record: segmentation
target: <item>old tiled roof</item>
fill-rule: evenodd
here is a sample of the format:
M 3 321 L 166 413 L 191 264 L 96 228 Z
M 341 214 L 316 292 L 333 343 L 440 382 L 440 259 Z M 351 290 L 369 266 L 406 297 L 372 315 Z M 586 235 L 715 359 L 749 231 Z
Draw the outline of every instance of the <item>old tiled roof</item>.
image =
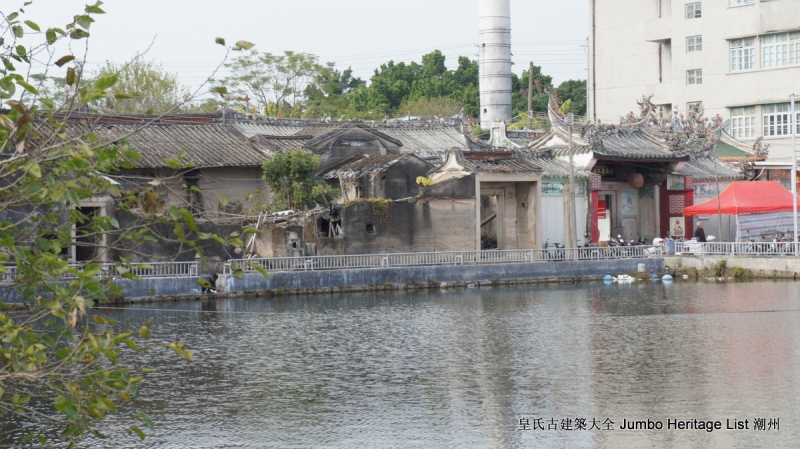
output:
M 198 168 L 211 167 L 228 167 L 261 166 L 270 154 L 270 149 L 251 141 L 233 125 L 205 123 L 201 124 L 149 124 L 145 126 L 131 123 L 109 123 L 104 121 L 89 123 L 70 122 L 67 127 L 68 133 L 75 136 L 91 132 L 97 135 L 101 141 L 116 142 L 127 138 L 132 149 L 139 153 L 141 160 L 131 161 L 136 168 L 167 168 L 166 159 L 177 159 L 182 150 L 187 153 L 182 163 L 192 164 Z
M 542 168 L 534 164 L 527 159 L 519 151 L 489 152 L 479 152 L 475 151 L 469 152 L 454 150 L 459 163 L 467 170 L 477 173 L 526 174 L 534 173 L 538 174 L 542 172 Z
M 385 134 L 390 136 L 402 142 L 403 146 L 401 150 L 406 153 L 413 153 L 421 157 L 443 155 L 452 148 L 467 149 L 472 149 L 469 141 L 460 130 L 450 127 L 445 127 L 441 128 L 424 129 L 406 128 L 388 128 L 380 130 Z
M 326 179 L 337 178 L 340 174 L 345 175 L 355 173 L 360 173 L 383 169 L 409 157 L 414 157 L 413 155 L 403 154 L 388 154 L 379 156 L 367 155 L 356 155 L 338 164 L 328 168 L 318 175 Z
M 593 141 L 576 129 L 573 138 L 573 151 L 577 154 L 592 152 L 595 159 L 628 159 L 651 160 L 688 160 L 688 151 L 674 151 L 665 143 L 661 137 L 651 132 L 636 130 L 619 129 L 612 132 L 604 134 L 601 139 Z M 549 149 L 554 156 L 563 156 L 569 154 L 569 147 L 565 145 L 545 146 L 548 140 L 557 135 L 565 142 L 568 137 L 568 132 L 563 130 L 553 130 L 532 144 L 530 148 Z
M 718 180 L 723 181 L 740 180 L 745 179 L 745 175 L 740 170 L 728 163 L 724 162 L 717 158 L 712 156 L 693 157 L 685 164 L 680 173 L 692 176 L 695 182 L 711 181 Z
M 276 136 L 289 136 L 303 133 L 299 132 L 304 128 L 301 126 L 296 126 L 272 124 L 267 124 L 256 122 L 238 122 L 234 124 L 245 134 L 249 136 L 259 135 Z
M 542 176 L 552 178 L 569 178 L 569 163 L 565 161 L 546 155 L 535 155 L 531 153 L 527 153 L 526 155 L 529 161 L 542 169 Z M 590 177 L 590 173 L 580 170 L 576 170 L 574 173 L 575 177 L 579 179 L 587 179 Z
M 156 124 L 142 128 L 128 138 L 132 148 L 142 156 L 142 161 L 134 161 L 134 165 L 141 168 L 149 168 L 168 167 L 164 161 L 168 158 L 176 158 L 182 150 L 187 152 L 184 162 L 200 167 L 211 167 L 261 166 L 270 154 L 268 149 L 252 142 L 233 125 L 215 124 L 191 125 L 168 125 Z M 121 136 L 133 130 L 132 126 L 118 125 L 111 130 Z
M 303 128 L 299 133 L 309 135 L 313 137 L 308 143 L 309 147 L 313 147 L 319 142 L 347 132 L 353 129 L 357 129 L 364 130 L 377 137 L 393 142 L 399 146 L 403 146 L 402 142 L 378 130 L 359 123 L 346 123 L 332 126 L 328 125 L 311 125 Z
M 717 157 L 736 158 L 741 158 L 747 156 L 748 154 L 746 151 L 742 150 L 722 141 L 718 141 L 715 146 L 714 153 Z
M 275 152 L 283 152 L 303 149 L 305 145 L 311 138 L 311 136 L 298 135 L 286 136 L 263 135 L 259 134 L 250 137 L 250 141 L 259 146 Z

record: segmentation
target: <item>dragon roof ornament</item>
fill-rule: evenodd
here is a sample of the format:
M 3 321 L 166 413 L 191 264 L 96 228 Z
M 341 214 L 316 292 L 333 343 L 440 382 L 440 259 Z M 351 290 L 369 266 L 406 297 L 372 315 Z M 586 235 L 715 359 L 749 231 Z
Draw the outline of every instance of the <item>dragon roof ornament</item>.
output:
M 621 117 L 618 125 L 603 124 L 600 120 L 581 125 L 577 131 L 593 145 L 602 146 L 604 137 L 624 131 L 640 131 L 661 140 L 675 153 L 689 153 L 695 156 L 709 154 L 714 148 L 726 123 L 720 115 L 709 118 L 705 117 L 701 102 L 691 105 L 685 116 L 679 112 L 676 106 L 670 115 L 665 115 L 665 111 L 653 104 L 650 96 L 643 96 L 637 103 L 639 107 L 638 115 L 632 111 Z M 566 127 L 565 113 L 562 108 L 557 92 L 551 92 L 548 110 L 553 125 L 558 128 Z M 759 151 L 766 151 L 766 147 L 759 147 Z

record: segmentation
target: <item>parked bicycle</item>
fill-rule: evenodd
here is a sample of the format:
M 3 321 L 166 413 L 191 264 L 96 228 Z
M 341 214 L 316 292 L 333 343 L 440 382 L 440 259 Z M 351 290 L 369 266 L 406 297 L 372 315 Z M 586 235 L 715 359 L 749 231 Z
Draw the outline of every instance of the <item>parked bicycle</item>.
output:
M 543 254 L 545 259 L 553 261 L 561 261 L 565 260 L 565 246 L 559 243 L 550 244 L 548 239 L 543 245 Z M 555 249 L 549 249 L 552 245 Z

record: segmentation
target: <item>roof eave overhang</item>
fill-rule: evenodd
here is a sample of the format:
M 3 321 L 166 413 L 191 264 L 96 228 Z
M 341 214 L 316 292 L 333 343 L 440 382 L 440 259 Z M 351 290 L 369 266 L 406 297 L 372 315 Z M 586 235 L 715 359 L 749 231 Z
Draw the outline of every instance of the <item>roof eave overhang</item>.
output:
M 593 158 L 599 161 L 629 162 L 657 162 L 662 163 L 683 162 L 691 160 L 689 155 L 675 157 L 669 157 L 659 158 L 645 157 L 639 158 L 627 157 L 611 156 L 600 154 L 594 151 Z

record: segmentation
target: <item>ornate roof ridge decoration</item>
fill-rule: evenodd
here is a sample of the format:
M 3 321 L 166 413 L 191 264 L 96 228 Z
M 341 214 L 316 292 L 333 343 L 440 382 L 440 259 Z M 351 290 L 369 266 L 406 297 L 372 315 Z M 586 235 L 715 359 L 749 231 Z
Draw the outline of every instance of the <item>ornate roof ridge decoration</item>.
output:
M 752 146 L 736 139 L 736 138 L 732 136 L 723 128 L 720 133 L 719 140 L 720 141 L 737 149 L 745 152 L 747 156 L 743 159 L 753 158 L 754 156 L 758 160 L 763 160 L 768 157 L 770 144 L 764 144 L 763 140 L 763 136 L 758 137 Z
M 621 117 L 619 125 L 605 124 L 600 120 L 576 126 L 573 129 L 594 148 L 603 149 L 605 137 L 637 133 L 649 141 L 666 147 L 675 154 L 703 155 L 712 151 L 725 124 L 721 116 L 717 115 L 711 119 L 704 117 L 702 103 L 693 104 L 685 116 L 679 113 L 676 107 L 671 114 L 665 118 L 663 110 L 658 110 L 651 100 L 652 96 L 643 96 L 637 103 L 640 107 L 638 116 L 632 111 Z M 564 130 L 568 127 L 557 92 L 550 92 L 550 99 L 548 103 L 548 114 L 556 132 Z

